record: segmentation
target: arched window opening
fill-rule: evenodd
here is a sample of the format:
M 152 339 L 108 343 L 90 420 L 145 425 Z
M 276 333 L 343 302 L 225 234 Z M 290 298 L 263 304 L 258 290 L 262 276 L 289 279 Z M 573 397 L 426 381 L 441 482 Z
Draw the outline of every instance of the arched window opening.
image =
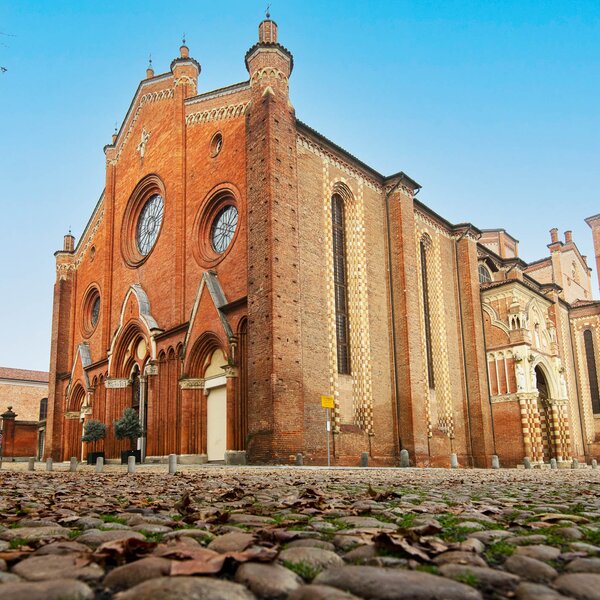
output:
M 40 401 L 39 414 L 39 421 L 41 421 L 46 420 L 47 416 L 47 414 L 48 398 L 44 398 Z
M 600 396 L 594 348 L 593 335 L 591 330 L 588 329 L 584 331 L 584 340 L 587 364 L 590 392 L 592 403 L 593 414 L 600 414 Z
M 420 245 L 421 263 L 421 268 L 422 288 L 426 346 L 427 367 L 429 388 L 434 390 L 435 386 L 433 364 L 433 358 L 431 334 L 431 327 L 430 310 L 428 286 L 428 282 L 427 251 L 425 242 L 421 241 Z
M 131 406 L 139 415 L 140 409 L 140 385 L 139 368 L 136 364 L 131 375 L 131 388 L 132 402 Z
M 338 194 L 334 194 L 332 198 L 333 259 L 336 323 L 336 338 L 338 374 L 351 374 L 349 322 L 346 247 L 344 204 L 343 198 Z
M 483 264 L 479 264 L 478 269 L 479 283 L 482 284 L 488 283 L 492 281 L 492 277 L 489 269 Z

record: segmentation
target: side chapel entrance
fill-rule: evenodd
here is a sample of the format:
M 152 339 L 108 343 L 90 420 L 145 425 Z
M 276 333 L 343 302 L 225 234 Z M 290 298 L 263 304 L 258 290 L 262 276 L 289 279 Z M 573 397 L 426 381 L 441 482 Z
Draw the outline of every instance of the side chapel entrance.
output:
M 551 458 L 555 457 L 556 453 L 553 438 L 553 425 L 552 412 L 549 399 L 548 383 L 545 374 L 538 365 L 535 370 L 538 394 L 539 394 L 537 402 L 540 419 L 540 426 L 542 439 L 543 453 L 543 458 L 544 462 L 549 462 Z
M 210 362 L 205 371 L 205 382 L 204 387 L 207 394 L 207 453 L 208 461 L 223 461 L 227 445 L 227 403 L 226 378 L 222 367 L 226 365 L 227 361 L 222 351 L 218 349 L 213 352 Z

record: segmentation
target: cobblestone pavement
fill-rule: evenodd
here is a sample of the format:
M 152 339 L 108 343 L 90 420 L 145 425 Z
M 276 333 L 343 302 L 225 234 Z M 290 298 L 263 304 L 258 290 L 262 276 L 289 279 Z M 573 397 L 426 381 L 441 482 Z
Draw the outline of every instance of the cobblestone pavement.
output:
M 54 472 L 26 472 L 23 465 L 5 465 L 0 472 L 0 596 L 3 600 L 134 599 L 245 600 L 255 598 L 287 598 L 291 600 L 348 599 L 436 599 L 455 600 L 516 598 L 521 600 L 600 599 L 600 470 L 587 469 L 548 471 L 529 470 L 353 469 L 218 467 L 184 468 L 175 475 L 167 475 L 165 465 L 140 468 L 134 475 L 112 466 L 100 475 L 85 467 L 72 474 L 59 465 Z

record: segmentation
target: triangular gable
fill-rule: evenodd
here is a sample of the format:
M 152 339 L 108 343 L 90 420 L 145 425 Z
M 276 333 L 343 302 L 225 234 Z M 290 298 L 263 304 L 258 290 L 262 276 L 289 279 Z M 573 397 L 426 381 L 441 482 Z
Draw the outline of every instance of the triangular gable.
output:
M 109 363 L 108 368 L 111 373 L 111 360 L 117 341 L 123 330 L 129 322 L 134 321 L 141 323 L 146 332 L 149 343 L 150 353 L 152 359 L 156 360 L 156 345 L 155 336 L 163 331 L 159 326 L 151 313 L 150 302 L 147 295 L 140 284 L 133 284 L 129 289 L 122 304 L 119 321 L 119 325 L 111 341 L 111 345 L 108 353 Z
M 184 342 L 182 354 L 185 361 L 190 341 L 194 332 L 194 327 L 203 296 L 208 296 L 211 300 L 215 308 L 227 339 L 231 339 L 234 335 L 233 330 L 225 314 L 221 309 L 228 304 L 227 300 L 216 274 L 212 270 L 204 273 L 200 282 L 190 317 L 189 323 Z
M 70 377 L 69 384 L 66 391 L 67 397 L 69 396 L 74 383 L 78 381 L 82 382 L 84 388 L 88 393 L 90 390 L 90 383 L 88 374 L 86 369 L 92 362 L 89 345 L 85 342 L 79 344 L 75 354 Z

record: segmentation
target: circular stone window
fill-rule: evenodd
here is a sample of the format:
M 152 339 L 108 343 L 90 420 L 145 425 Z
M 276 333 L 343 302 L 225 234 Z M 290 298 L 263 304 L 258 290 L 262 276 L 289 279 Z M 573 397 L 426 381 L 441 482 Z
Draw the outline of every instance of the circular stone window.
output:
M 229 246 L 234 236 L 237 227 L 238 219 L 238 213 L 237 208 L 233 205 L 229 205 L 222 208 L 218 213 L 213 222 L 211 230 L 211 244 L 216 253 L 222 254 Z
M 145 203 L 140 213 L 137 224 L 136 238 L 137 248 L 142 256 L 147 256 L 155 245 L 161 228 L 164 212 L 164 203 L 161 194 L 154 194 Z
M 239 224 L 243 217 L 239 207 L 237 190 L 228 185 L 224 185 L 211 192 L 202 204 L 196 216 L 193 228 L 193 235 L 196 241 L 192 246 L 192 250 L 199 265 L 205 269 L 211 268 L 223 260 L 234 246 L 240 229 Z
M 125 209 L 121 229 L 121 250 L 123 258 L 128 266 L 135 268 L 141 265 L 148 257 L 155 247 L 159 237 L 164 219 L 165 205 L 165 188 L 159 177 L 155 175 L 149 175 L 138 184 L 132 194 Z
M 101 305 L 101 300 L 98 288 L 94 285 L 92 285 L 85 294 L 82 309 L 82 326 L 81 326 L 83 337 L 89 337 L 95 330 L 99 321 Z

